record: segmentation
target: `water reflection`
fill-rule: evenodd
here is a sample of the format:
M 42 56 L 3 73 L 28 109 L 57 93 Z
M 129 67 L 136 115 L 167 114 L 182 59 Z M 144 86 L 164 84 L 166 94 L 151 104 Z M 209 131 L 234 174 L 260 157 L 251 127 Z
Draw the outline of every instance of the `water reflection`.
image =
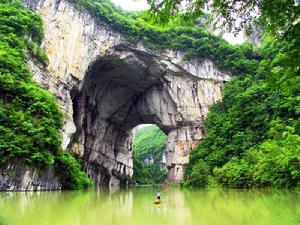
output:
M 0 193 L 0 220 L 3 219 L 10 225 L 130 225 L 148 225 L 152 224 L 175 225 L 214 225 L 218 224 L 225 225 L 251 225 L 255 224 L 272 225 L 300 225 L 300 198 L 299 193 L 293 191 L 263 190 L 252 190 L 248 191 L 230 190 L 206 190 L 192 191 L 173 189 L 163 193 L 162 198 L 163 203 L 159 205 L 153 204 L 156 192 L 156 188 L 133 188 L 125 190 L 124 189 L 108 191 L 109 190 L 65 192 L 8 193 Z

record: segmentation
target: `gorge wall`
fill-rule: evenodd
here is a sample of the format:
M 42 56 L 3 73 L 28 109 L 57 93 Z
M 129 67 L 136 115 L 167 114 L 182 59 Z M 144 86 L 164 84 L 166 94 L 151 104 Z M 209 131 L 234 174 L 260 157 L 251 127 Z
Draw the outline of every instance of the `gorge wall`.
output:
M 42 46 L 48 55 L 50 62 L 48 68 L 32 59 L 28 59 L 28 64 L 33 74 L 35 81 L 52 92 L 57 98 L 64 113 L 64 125 L 61 132 L 63 139 L 62 147 L 73 152 L 84 160 L 85 169 L 96 185 L 120 185 L 123 181 L 120 177 L 131 176 L 133 172 L 132 157 L 132 130 L 135 126 L 146 123 L 157 124 L 168 136 L 166 154 L 169 181 L 180 181 L 183 177 L 183 166 L 188 162 L 190 150 L 204 137 L 203 120 L 207 113 L 209 105 L 223 97 L 221 91 L 224 82 L 230 80 L 230 74 L 219 70 L 211 61 L 194 59 L 188 61 L 184 61 L 184 53 L 169 50 L 153 51 L 141 43 L 131 43 L 122 34 L 100 21 L 94 18 L 86 11 L 79 11 L 69 2 L 65 0 L 23 0 L 24 5 L 40 14 L 44 22 L 45 39 Z

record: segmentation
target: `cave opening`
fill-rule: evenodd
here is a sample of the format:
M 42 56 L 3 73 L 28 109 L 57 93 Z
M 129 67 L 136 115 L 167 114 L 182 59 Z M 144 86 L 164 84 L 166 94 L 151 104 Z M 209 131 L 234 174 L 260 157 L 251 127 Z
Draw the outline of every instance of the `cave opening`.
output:
M 73 105 L 73 120 L 77 131 L 73 134 L 67 149 L 83 159 L 85 169 L 94 182 L 96 186 L 126 185 L 133 175 L 133 131 L 139 124 L 156 124 L 165 135 L 166 140 L 165 151 L 166 164 L 168 181 L 180 181 L 183 177 L 183 167 L 188 161 L 188 155 L 195 143 L 202 138 L 203 134 L 201 126 L 203 116 L 195 95 L 197 86 L 193 85 L 198 81 L 176 69 L 175 72 L 170 69 L 170 65 L 163 63 L 161 59 L 148 53 L 124 47 L 113 50 L 113 54 L 100 57 L 91 64 L 82 81 L 71 90 L 71 94 Z M 186 90 L 187 78 L 192 91 Z M 194 101 L 186 100 L 187 96 Z

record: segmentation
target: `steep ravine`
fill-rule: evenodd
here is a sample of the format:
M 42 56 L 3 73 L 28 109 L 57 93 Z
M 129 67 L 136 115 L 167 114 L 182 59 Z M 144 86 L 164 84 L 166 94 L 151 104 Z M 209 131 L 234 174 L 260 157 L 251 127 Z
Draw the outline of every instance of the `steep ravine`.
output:
M 122 184 L 121 176 L 132 176 L 133 171 L 132 154 L 132 130 L 135 126 L 145 123 L 157 124 L 168 136 L 166 151 L 166 159 L 169 181 L 180 181 L 183 177 L 183 167 L 188 161 L 190 151 L 205 135 L 202 127 L 203 119 L 208 111 L 208 106 L 222 97 L 221 91 L 224 82 L 230 80 L 230 74 L 221 71 L 209 60 L 200 60 L 196 59 L 185 61 L 183 52 L 167 50 L 160 52 L 148 49 L 141 43 L 131 43 L 120 33 L 95 19 L 85 10 L 79 11 L 72 4 L 65 0 L 58 1 L 52 0 L 24 0 L 23 4 L 41 15 L 44 22 L 45 37 L 42 45 L 49 57 L 50 64 L 47 68 L 29 59 L 28 64 L 33 74 L 35 81 L 52 92 L 57 98 L 64 112 L 64 125 L 62 131 L 63 142 L 62 147 L 67 150 L 73 152 L 84 160 L 84 167 L 96 185 L 118 185 Z M 29 184 L 24 181 L 23 189 L 32 190 Z M 49 190 L 54 185 L 50 183 Z M 11 185 L 18 189 L 18 185 Z

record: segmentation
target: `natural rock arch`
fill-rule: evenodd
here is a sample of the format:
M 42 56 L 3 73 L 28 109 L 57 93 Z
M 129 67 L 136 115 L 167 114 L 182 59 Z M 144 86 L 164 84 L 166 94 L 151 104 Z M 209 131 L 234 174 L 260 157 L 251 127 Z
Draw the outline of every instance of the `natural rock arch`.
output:
M 207 105 L 219 98 L 221 83 L 194 76 L 172 63 L 156 55 L 136 49 L 128 43 L 118 45 L 107 55 L 97 58 L 90 66 L 83 80 L 72 91 L 73 108 L 76 131 L 72 138 L 68 148 L 83 158 L 85 162 L 86 169 L 97 185 L 106 185 L 119 184 L 118 175 L 132 176 L 133 171 L 132 158 L 132 129 L 140 124 L 149 123 L 158 125 L 168 136 L 166 155 L 169 181 L 180 181 L 183 177 L 183 165 L 188 162 L 188 155 L 197 142 L 203 138 L 204 134 L 202 127 L 203 119 L 207 111 Z
M 229 74 L 219 70 L 209 59 L 184 61 L 184 53 L 167 50 L 161 51 L 152 51 L 140 43 L 134 44 L 129 42 L 119 33 L 111 29 L 107 25 L 96 20 L 85 11 L 78 11 L 69 2 L 62 0 L 58 2 L 49 0 L 27 0 L 23 3 L 28 7 L 40 13 L 44 21 L 45 29 L 44 47 L 49 56 L 50 64 L 47 69 L 30 60 L 28 63 L 37 82 L 46 87 L 56 95 L 65 115 L 64 127 L 62 131 L 63 141 L 63 146 L 83 158 L 87 172 L 97 185 L 105 185 L 120 184 L 119 176 L 124 175 L 131 176 L 133 172 L 132 167 L 132 129 L 137 125 L 144 123 L 150 123 L 157 124 L 168 136 L 166 152 L 167 166 L 169 174 L 168 179 L 172 181 L 180 181 L 183 177 L 183 165 L 187 163 L 189 154 L 192 149 L 205 135 L 202 127 L 203 119 L 208 111 L 208 106 L 222 97 L 221 92 L 223 83 L 229 80 Z

